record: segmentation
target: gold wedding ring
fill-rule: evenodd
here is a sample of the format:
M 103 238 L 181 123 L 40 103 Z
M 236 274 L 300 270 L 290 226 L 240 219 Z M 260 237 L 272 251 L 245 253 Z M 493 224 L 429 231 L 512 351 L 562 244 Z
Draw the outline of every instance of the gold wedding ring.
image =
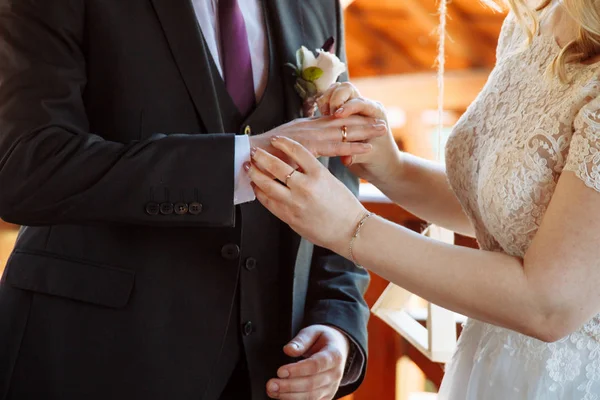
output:
M 286 176 L 284 184 L 285 184 L 285 186 L 289 187 L 288 184 L 288 182 L 292 176 L 296 171 L 297 170 L 292 170 L 292 172 L 291 172 Z
M 341 128 L 342 138 L 342 142 L 347 142 L 348 130 L 347 126 L 343 125 Z

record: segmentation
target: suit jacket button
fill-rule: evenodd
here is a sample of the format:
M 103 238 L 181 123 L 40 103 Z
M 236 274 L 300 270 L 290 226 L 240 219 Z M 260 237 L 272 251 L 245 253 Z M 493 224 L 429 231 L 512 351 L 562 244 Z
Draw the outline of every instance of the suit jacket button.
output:
M 245 263 L 245 268 L 249 271 L 251 271 L 255 269 L 257 265 L 257 260 L 253 258 L 248 258 Z
M 172 214 L 174 211 L 174 205 L 171 203 L 164 202 L 166 203 L 160 203 L 160 210 L 161 214 L 166 215 Z
M 154 202 L 149 202 L 148 204 L 147 202 L 145 209 L 147 214 L 152 215 L 158 215 L 160 209 L 160 205 L 158 203 Z
M 253 325 L 251 321 L 249 321 L 244 324 L 243 323 L 242 331 L 244 336 L 249 336 L 253 333 L 254 329 Z
M 184 215 L 188 213 L 188 204 L 184 203 L 177 203 L 176 205 L 175 203 L 175 208 L 174 210 L 177 215 Z
M 189 214 L 196 215 L 201 214 L 203 205 L 197 202 L 193 202 L 189 204 L 189 206 L 188 210 Z
M 252 134 L 252 130 L 250 125 L 246 125 L 244 129 L 244 134 L 249 136 L 250 135 Z
M 232 261 L 237 259 L 240 255 L 240 249 L 238 245 L 234 244 L 228 244 L 224 246 L 223 246 L 221 250 L 221 254 L 224 259 Z

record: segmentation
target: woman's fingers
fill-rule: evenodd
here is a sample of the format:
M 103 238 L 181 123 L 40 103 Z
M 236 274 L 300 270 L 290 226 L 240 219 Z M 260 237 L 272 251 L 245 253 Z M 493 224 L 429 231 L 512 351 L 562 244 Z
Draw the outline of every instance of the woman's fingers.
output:
M 313 174 L 319 171 L 323 166 L 313 155 L 311 152 L 299 143 L 286 137 L 276 137 L 272 139 L 272 146 L 284 153 L 293 161 L 307 174 Z
M 286 182 L 287 178 L 290 174 L 294 173 L 295 169 L 277 157 L 259 148 L 252 148 L 251 153 L 253 163 L 262 171 L 273 176 L 282 183 Z
M 271 198 L 263 191 L 259 187 L 255 185 L 254 190 L 257 200 L 267 209 L 274 215 L 279 219 L 285 222 L 289 222 L 289 216 L 283 203 L 277 201 Z M 278 186 L 283 186 L 277 183 Z
M 342 83 L 336 83 L 329 88 L 325 93 L 317 99 L 317 104 L 322 115 L 330 115 L 336 111 L 342 105 L 349 100 L 360 96 L 358 91 L 350 82 L 346 82 Z
M 250 164 L 246 163 L 244 167 L 253 183 L 258 188 L 271 200 L 278 202 L 288 202 L 291 198 L 291 194 L 290 190 L 271 178 L 257 167 Z
M 329 107 L 332 114 L 334 113 L 347 102 L 352 99 L 361 97 L 358 91 L 352 84 L 348 83 L 344 83 L 335 89 L 331 95 L 329 102 Z
M 340 108 L 335 111 L 334 116 L 341 119 L 356 115 L 360 115 L 383 119 L 385 116 L 382 109 L 379 104 L 373 102 L 362 98 L 356 98 L 358 99 L 353 99 L 347 102 Z
M 330 115 L 330 110 L 329 103 L 331 96 L 336 88 L 342 84 L 337 82 L 336 82 L 319 97 L 318 97 L 316 101 L 320 112 L 323 116 Z

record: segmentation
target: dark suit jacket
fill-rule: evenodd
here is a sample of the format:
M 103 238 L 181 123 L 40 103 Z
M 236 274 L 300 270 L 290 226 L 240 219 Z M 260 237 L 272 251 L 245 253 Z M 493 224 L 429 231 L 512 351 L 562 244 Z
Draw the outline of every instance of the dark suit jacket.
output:
M 237 114 L 204 43 L 189 0 L 0 0 L 0 217 L 23 226 L 0 285 L 0 399 L 216 399 L 243 351 L 247 359 L 254 398 L 265 398 L 265 383 L 285 360 L 280 349 L 301 327 L 319 323 L 334 325 L 346 332 L 365 352 L 368 311 L 362 298 L 369 276 L 347 260 L 302 240 L 257 203 L 233 207 L 234 133 L 260 133 L 299 116 L 300 102 L 293 90 L 294 78 L 282 67 L 302 44 L 314 49 L 333 35 L 343 56 L 343 41 L 340 6 L 336 0 L 265 0 L 270 50 L 270 77 L 265 97 L 249 117 Z M 356 191 L 358 183 L 337 160 L 325 160 L 332 172 Z M 339 396 L 355 390 L 361 379 L 341 389 Z

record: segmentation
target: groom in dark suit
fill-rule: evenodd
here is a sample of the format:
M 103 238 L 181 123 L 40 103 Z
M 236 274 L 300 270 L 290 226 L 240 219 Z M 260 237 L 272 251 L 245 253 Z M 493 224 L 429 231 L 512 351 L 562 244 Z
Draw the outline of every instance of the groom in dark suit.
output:
M 304 241 L 254 201 L 252 191 L 240 169 L 253 145 L 269 149 L 269 139 L 276 134 L 317 141 L 322 131 L 341 129 L 330 119 L 290 121 L 300 117 L 301 101 L 294 91 L 294 79 L 282 66 L 295 60 L 295 51 L 302 45 L 315 49 L 333 35 L 338 55 L 344 56 L 341 12 L 338 0 L 0 0 L 0 217 L 24 226 L 0 284 L 0 399 L 198 399 L 329 398 L 353 392 L 361 382 L 366 364 L 366 325 L 369 312 L 362 298 L 369 276 L 348 261 Z M 324 160 L 339 178 L 356 191 L 357 183 L 337 159 Z

